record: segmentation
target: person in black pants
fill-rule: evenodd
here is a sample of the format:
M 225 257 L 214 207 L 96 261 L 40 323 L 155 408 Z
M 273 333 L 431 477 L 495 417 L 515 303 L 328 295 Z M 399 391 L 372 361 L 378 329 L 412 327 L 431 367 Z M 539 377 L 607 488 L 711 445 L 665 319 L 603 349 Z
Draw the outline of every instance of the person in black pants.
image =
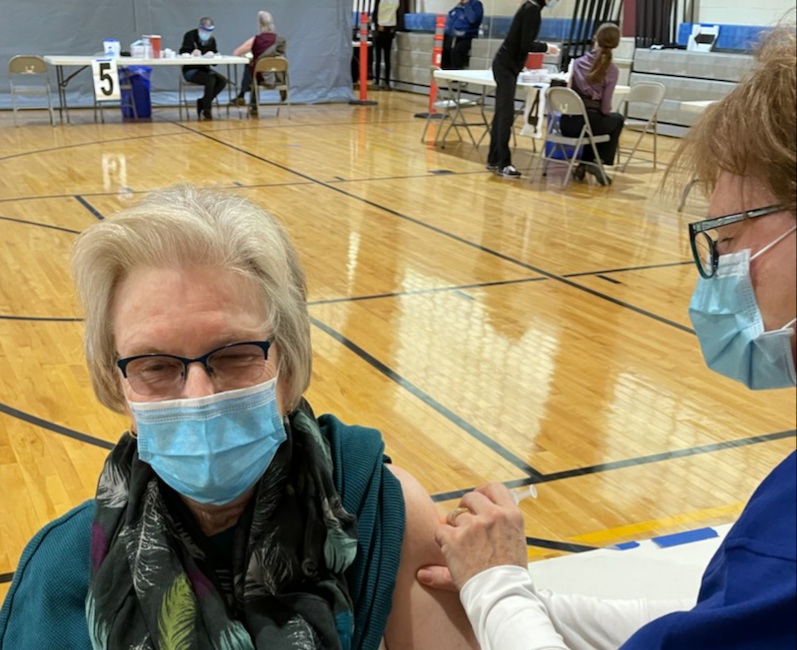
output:
M 619 77 L 619 70 L 612 60 L 612 50 L 618 46 L 620 41 L 620 28 L 611 23 L 605 23 L 598 28 L 594 38 L 592 51 L 574 61 L 570 84 L 583 101 L 587 112 L 587 116 L 593 135 L 609 135 L 611 140 L 595 145 L 603 165 L 610 166 L 614 164 L 620 136 L 624 125 L 624 118 L 622 114 L 611 111 L 613 94 Z M 611 183 L 610 177 L 600 173 L 598 166 L 584 163 L 594 163 L 594 152 L 591 146 L 585 145 L 582 150 L 581 158 L 582 162 L 573 173 L 577 180 L 583 179 L 586 172 L 592 173 L 603 186 Z M 578 137 L 584 126 L 584 117 L 561 115 L 560 126 L 563 135 L 570 137 Z
M 392 90 L 390 85 L 391 65 L 391 55 L 392 45 L 397 28 L 400 4 L 398 0 L 376 0 L 372 18 L 374 25 L 374 83 L 382 90 Z M 384 83 L 380 83 L 381 62 L 384 57 Z
M 528 52 L 545 52 L 556 55 L 560 49 L 554 45 L 536 41 L 541 26 L 541 11 L 545 6 L 552 7 L 556 0 L 525 0 L 514 16 L 506 37 L 493 59 L 492 69 L 496 83 L 494 116 L 491 128 L 487 168 L 506 178 L 518 178 L 522 175 L 511 163 L 510 141 L 515 115 L 514 104 L 518 74 L 523 70 Z
M 183 78 L 187 81 L 204 86 L 205 90 L 203 96 L 197 100 L 197 114 L 200 119 L 213 120 L 211 111 L 213 99 L 226 87 L 227 79 L 207 65 L 183 66 Z M 198 57 L 218 53 L 218 48 L 213 33 L 215 29 L 213 21 L 210 17 L 202 17 L 199 22 L 199 27 L 185 33 L 180 51 L 181 54 L 185 53 Z
M 468 67 L 472 40 L 478 36 L 484 13 L 482 1 L 478 0 L 459 0 L 458 4 L 449 11 L 445 25 L 441 67 L 445 69 L 464 69 Z

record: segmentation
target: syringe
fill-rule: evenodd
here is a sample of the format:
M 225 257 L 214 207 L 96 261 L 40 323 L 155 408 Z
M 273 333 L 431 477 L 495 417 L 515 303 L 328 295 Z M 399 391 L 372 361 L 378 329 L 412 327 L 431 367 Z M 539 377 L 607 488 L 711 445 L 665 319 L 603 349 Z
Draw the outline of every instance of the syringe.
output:
M 528 486 L 514 490 L 510 491 L 512 495 L 514 501 L 517 506 L 522 500 L 528 498 L 537 498 L 538 495 L 537 490 L 534 484 L 529 484 Z

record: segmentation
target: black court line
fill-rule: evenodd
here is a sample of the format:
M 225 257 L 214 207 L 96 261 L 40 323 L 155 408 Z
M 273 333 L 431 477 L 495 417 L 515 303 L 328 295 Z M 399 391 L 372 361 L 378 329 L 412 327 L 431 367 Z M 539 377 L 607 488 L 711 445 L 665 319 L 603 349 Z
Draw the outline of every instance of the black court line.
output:
M 603 280 L 613 284 L 622 284 L 622 282 L 618 280 L 605 275 L 600 273 L 595 276 Z
M 586 271 L 582 272 L 562 274 L 562 277 L 571 278 L 581 277 L 595 275 L 619 273 L 631 271 L 635 271 L 682 266 L 693 265 L 694 261 L 684 261 L 664 263 L 644 265 L 633 267 L 624 267 L 600 270 Z
M 714 443 L 685 449 L 659 453 L 626 460 L 609 462 L 586 467 L 545 474 L 541 482 L 548 482 L 614 470 L 708 453 L 793 437 L 797 434 L 794 429 L 718 443 Z
M 113 448 L 115 444 L 68 428 L 48 421 L 38 417 L 19 410 L 2 403 L 0 403 L 0 412 L 34 425 L 81 442 L 89 444 L 109 450 Z
M 582 476 L 681 458 L 696 455 L 709 453 L 769 442 L 797 436 L 797 429 L 778 432 L 718 443 L 714 443 L 685 449 L 644 456 L 579 468 L 546 474 L 538 481 L 526 479 L 516 479 L 502 482 L 507 488 L 512 489 L 525 486 L 531 483 L 547 483 Z M 465 494 L 474 490 L 475 486 L 470 488 L 451 491 L 432 495 L 432 499 L 437 503 L 460 498 Z
M 307 303 L 309 307 L 330 304 L 354 302 L 386 298 L 420 295 L 442 292 L 457 291 L 515 284 L 520 284 L 539 281 L 547 281 L 549 278 L 539 277 L 525 278 L 479 283 L 473 283 L 461 285 L 455 285 L 425 289 L 411 290 L 400 292 L 392 292 L 340 298 L 324 299 L 313 301 Z
M 534 479 L 541 479 L 543 475 L 520 458 L 496 442 L 458 415 L 446 407 L 344 336 L 319 320 L 311 317 L 312 324 L 333 338 L 358 356 L 378 371 L 393 381 L 451 422 L 497 454 Z
M 45 322 L 82 322 L 83 318 L 61 317 L 44 317 L 30 316 L 8 315 L 4 315 L 0 314 L 0 320 L 34 321 Z
M 73 234 L 79 235 L 81 231 L 66 228 L 27 220 L 8 217 L 0 216 L 0 220 L 8 221 L 22 224 L 36 226 L 44 228 L 56 230 Z
M 527 536 L 526 541 L 527 546 L 532 546 L 574 553 L 589 551 L 598 549 L 599 547 L 585 545 L 568 542 L 557 541 Z
M 9 572 L 11 573 L 1 573 L 0 576 L 0 583 L 5 583 L 10 582 L 13 580 L 14 572 Z
M 48 153 L 61 150 L 96 145 L 105 145 L 111 143 L 115 143 L 143 139 L 151 139 L 185 135 L 179 131 L 174 133 L 158 134 L 156 135 L 150 134 L 139 136 L 127 136 L 122 138 L 118 138 L 98 141 L 91 141 L 66 145 L 44 149 L 22 152 L 5 156 L 0 156 L 0 162 L 30 155 L 44 153 Z M 170 122 L 163 122 L 167 124 Z
M 317 184 L 359 202 L 414 224 L 457 242 L 534 272 L 600 299 L 604 300 L 687 333 L 694 334 L 692 329 L 667 318 L 577 283 L 567 278 L 514 258 L 497 250 L 487 247 L 398 211 L 347 191 L 341 187 L 316 179 L 302 172 L 293 169 L 235 145 L 213 137 L 212 134 L 203 132 L 181 125 L 186 130 L 229 148 Z
M 99 220 L 104 220 L 104 216 L 97 210 L 86 200 L 80 195 L 74 195 L 74 198 L 79 202 L 94 216 Z

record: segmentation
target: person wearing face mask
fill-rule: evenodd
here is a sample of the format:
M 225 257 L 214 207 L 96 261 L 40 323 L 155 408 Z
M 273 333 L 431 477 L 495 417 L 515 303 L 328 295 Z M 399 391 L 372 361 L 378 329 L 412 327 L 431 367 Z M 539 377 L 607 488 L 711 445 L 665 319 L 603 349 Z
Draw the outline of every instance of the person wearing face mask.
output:
M 448 564 L 423 568 L 416 577 L 426 587 L 457 589 L 483 650 L 686 650 L 792 650 L 797 644 L 797 462 L 793 450 L 760 484 L 706 568 L 696 602 L 603 599 L 538 591 L 528 573 L 524 521 L 510 493 L 502 484 L 491 484 L 466 495 L 435 535 Z M 709 109 L 691 131 L 676 154 L 674 164 L 693 172 L 710 192 L 709 218 L 689 225 L 688 232 L 698 281 L 688 309 L 706 363 L 711 369 L 754 390 L 795 389 L 795 316 L 797 312 L 797 97 L 795 30 L 793 26 L 775 29 L 762 45 L 752 72 L 727 97 Z
M 496 82 L 494 115 L 490 131 L 490 141 L 487 164 L 487 169 L 505 178 L 516 179 L 522 175 L 512 164 L 509 144 L 515 117 L 515 98 L 518 74 L 523 70 L 528 52 L 545 52 L 556 55 L 560 52 L 556 45 L 536 41 L 541 25 L 541 13 L 543 8 L 555 6 L 557 0 L 525 0 L 520 6 L 511 23 L 506 37 L 495 56 L 492 65 L 493 74 Z
M 388 463 L 379 431 L 345 424 L 330 414 L 317 417 L 303 396 L 310 382 L 312 354 L 304 275 L 286 232 L 270 214 L 239 196 L 184 185 L 151 193 L 143 202 L 89 228 L 78 237 L 73 253 L 73 272 L 85 314 L 85 351 L 93 387 L 101 404 L 130 418 L 130 426 L 110 452 L 98 481 L 96 496 L 43 529 L 25 549 L 0 615 L 0 649 L 208 648 L 374 650 L 380 647 L 455 650 L 477 647 L 457 595 L 416 589 L 414 575 L 419 565 L 442 560 L 433 537 L 438 511 L 415 479 Z
M 208 65 L 187 65 L 182 67 L 183 78 L 189 82 L 204 86 L 204 95 L 197 100 L 197 114 L 199 119 L 212 120 L 212 102 L 222 91 L 226 86 L 228 79 Z M 204 17 L 200 19 L 198 27 L 185 33 L 180 50 L 180 54 L 189 54 L 196 57 L 211 57 L 219 51 L 214 35 L 215 27 L 213 20 L 209 17 Z

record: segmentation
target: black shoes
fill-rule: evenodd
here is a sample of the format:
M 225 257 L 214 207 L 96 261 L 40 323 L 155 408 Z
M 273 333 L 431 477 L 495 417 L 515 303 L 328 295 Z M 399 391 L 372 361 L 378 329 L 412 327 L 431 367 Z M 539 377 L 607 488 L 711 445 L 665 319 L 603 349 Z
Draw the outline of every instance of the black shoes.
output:
M 603 186 L 609 186 L 612 182 L 611 178 L 595 165 L 591 164 L 580 163 L 572 173 L 574 180 L 583 181 L 587 172 L 594 176 L 599 184 Z

